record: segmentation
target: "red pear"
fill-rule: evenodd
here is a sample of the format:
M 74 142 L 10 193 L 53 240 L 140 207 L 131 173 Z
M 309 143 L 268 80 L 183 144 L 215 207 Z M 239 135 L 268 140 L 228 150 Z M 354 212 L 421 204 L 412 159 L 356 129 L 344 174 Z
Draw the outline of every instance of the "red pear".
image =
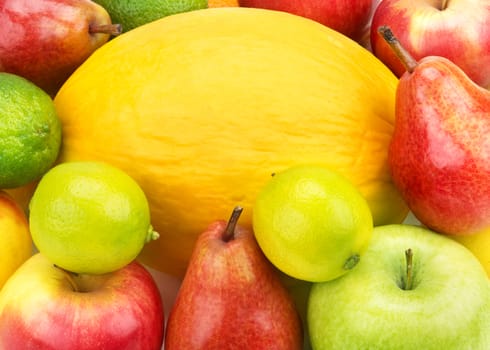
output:
M 53 96 L 73 71 L 100 46 L 107 42 L 111 34 L 115 35 L 121 32 L 120 26 L 112 24 L 108 13 L 103 7 L 89 0 L 0 0 L 0 71 L 8 72 L 22 76 L 31 81 Z
M 448 234 L 472 234 L 490 229 L 490 92 L 474 83 L 459 67 L 446 58 L 435 56 L 428 56 L 417 61 L 405 50 L 387 27 L 380 27 L 379 31 L 390 45 L 405 66 L 407 70 L 401 77 L 397 88 L 396 101 L 396 116 L 393 135 L 389 150 L 389 159 L 393 180 L 411 210 L 421 223 L 438 232 Z
M 265 257 L 256 242 L 253 232 L 249 229 L 236 225 L 241 209 L 236 207 L 228 223 L 220 220 L 213 223 L 198 238 L 186 272 L 168 320 L 165 343 L 165 350 L 239 349 L 270 350 L 301 350 L 303 336 L 301 322 L 291 297 L 280 280 L 278 272 Z

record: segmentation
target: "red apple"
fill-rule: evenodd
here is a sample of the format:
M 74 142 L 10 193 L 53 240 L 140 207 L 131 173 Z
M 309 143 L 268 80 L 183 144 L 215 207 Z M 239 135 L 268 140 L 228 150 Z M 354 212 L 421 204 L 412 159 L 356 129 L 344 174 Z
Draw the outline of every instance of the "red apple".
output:
M 268 9 L 282 11 L 305 17 L 321 23 L 357 41 L 361 40 L 365 29 L 369 22 L 375 0 L 239 0 L 239 5 L 243 7 L 251 7 Z
M 405 68 L 377 31 L 379 27 L 384 25 L 389 26 L 394 34 L 409 53 L 417 60 L 427 56 L 439 56 L 446 57 L 461 68 L 475 82 L 482 87 L 490 88 L 490 18 L 490 0 L 472 0 L 383 0 L 378 5 L 373 16 L 370 35 L 372 51 L 381 60 L 399 77 L 405 72 Z
M 89 350 L 159 350 L 163 342 L 164 314 L 159 291 L 151 275 L 141 264 L 134 262 L 115 272 L 103 275 L 75 275 L 56 267 L 39 252 L 24 263 L 9 279 L 0 292 L 0 349 L 18 349 L 55 350 L 66 349 Z
M 119 26 L 111 24 L 111 20 L 106 10 L 99 5 L 89 0 L 0 0 L 0 70 L 22 76 L 31 81 L 53 96 L 68 77 L 89 55 L 108 40 L 111 34 L 116 34 L 120 32 Z

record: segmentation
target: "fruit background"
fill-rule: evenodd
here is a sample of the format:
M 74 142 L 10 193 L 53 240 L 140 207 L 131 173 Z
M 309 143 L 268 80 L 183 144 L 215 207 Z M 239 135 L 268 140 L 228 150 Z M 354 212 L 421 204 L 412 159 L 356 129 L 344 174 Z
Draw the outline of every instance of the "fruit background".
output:
M 490 1 L 323 0 L 164 0 L 39 0 L 34 7 L 30 1 L 0 1 L 0 103 L 0 349 L 420 349 L 490 349 L 490 121 L 490 54 L 489 33 Z

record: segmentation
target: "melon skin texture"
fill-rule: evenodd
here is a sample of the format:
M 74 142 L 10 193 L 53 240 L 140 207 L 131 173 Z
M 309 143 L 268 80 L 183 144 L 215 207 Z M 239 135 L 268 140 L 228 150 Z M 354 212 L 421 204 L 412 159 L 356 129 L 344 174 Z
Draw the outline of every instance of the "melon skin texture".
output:
M 239 224 L 251 227 L 252 208 L 257 194 L 273 174 L 294 165 L 310 163 L 328 166 L 340 172 L 356 185 L 369 203 L 376 225 L 403 222 L 408 209 L 391 181 L 387 160 L 387 151 L 393 129 L 395 92 L 398 79 L 374 55 L 350 39 L 314 21 L 282 12 L 249 8 L 214 8 L 194 11 L 167 17 L 142 26 L 115 38 L 93 53 L 64 84 L 54 101 L 63 126 L 63 143 L 59 161 L 92 160 L 106 161 L 128 172 L 145 191 L 151 207 L 152 223 L 161 238 L 146 245 L 139 258 L 142 262 L 161 271 L 182 277 L 197 236 L 214 220 L 227 219 L 236 204 L 245 207 Z

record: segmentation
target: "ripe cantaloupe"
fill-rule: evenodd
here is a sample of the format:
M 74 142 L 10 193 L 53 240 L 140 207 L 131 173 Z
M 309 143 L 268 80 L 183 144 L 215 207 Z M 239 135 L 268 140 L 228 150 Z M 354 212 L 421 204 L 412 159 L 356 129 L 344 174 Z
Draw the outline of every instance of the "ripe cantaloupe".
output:
M 63 144 L 60 161 L 102 160 L 122 168 L 139 182 L 149 199 L 154 227 L 160 234 L 160 239 L 146 245 L 140 257 L 141 261 L 159 270 L 179 276 L 183 275 L 196 238 L 213 220 L 228 218 L 235 205 L 245 207 L 239 224 L 251 227 L 251 211 L 256 195 L 272 174 L 298 163 L 324 164 L 339 171 L 355 184 L 368 201 L 377 225 L 403 221 L 408 210 L 391 181 L 387 160 L 387 149 L 393 128 L 396 78 L 377 58 L 352 40 L 314 21 L 282 12 L 247 8 L 217 8 L 194 11 L 166 17 L 119 36 L 100 48 L 68 79 L 54 100 L 63 126 Z

